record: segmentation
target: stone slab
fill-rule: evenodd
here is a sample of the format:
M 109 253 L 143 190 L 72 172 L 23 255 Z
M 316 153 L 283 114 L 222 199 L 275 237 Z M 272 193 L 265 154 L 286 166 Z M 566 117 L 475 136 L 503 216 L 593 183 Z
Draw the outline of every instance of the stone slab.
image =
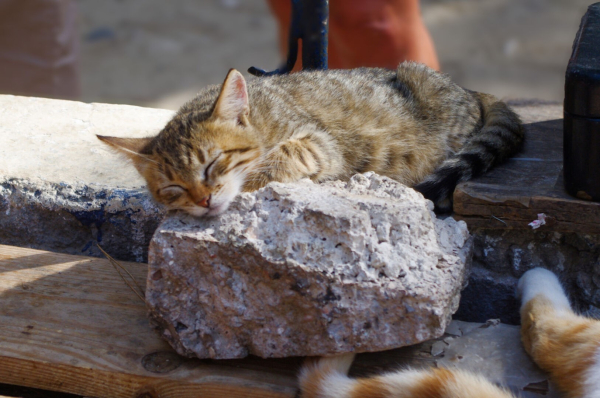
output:
M 352 177 L 351 181 L 316 184 L 307 179 L 293 184 L 272 183 L 258 192 L 240 194 L 227 212 L 218 217 L 197 219 L 181 212 L 167 217 L 154 236 L 150 248 L 146 297 L 152 321 L 161 335 L 182 355 L 215 358 L 238 358 L 251 354 L 263 357 L 275 357 L 377 351 L 413 344 L 441 335 L 455 310 L 470 262 L 471 244 L 465 224 L 450 218 L 438 220 L 432 210 L 432 204 L 415 191 L 389 178 L 367 173 Z
M 558 119 L 524 124 L 527 138 L 522 152 L 484 175 L 458 185 L 454 193 L 454 208 L 455 216 L 466 221 L 470 228 L 503 229 L 530 229 L 529 223 L 537 218 L 537 214 L 542 213 L 546 214 L 546 224 L 540 229 L 552 232 L 573 232 L 600 235 L 600 203 L 581 200 L 570 196 L 565 189 L 563 173 L 563 119 Z
M 73 254 L 100 255 L 93 242 L 97 241 L 113 256 L 125 260 L 144 261 L 149 240 L 163 213 L 151 200 L 144 187 L 144 181 L 127 161 L 111 151 L 95 137 L 95 134 L 134 137 L 156 135 L 174 113 L 170 111 L 122 105 L 88 104 L 70 101 L 0 95 L 0 215 L 0 243 L 48 249 Z

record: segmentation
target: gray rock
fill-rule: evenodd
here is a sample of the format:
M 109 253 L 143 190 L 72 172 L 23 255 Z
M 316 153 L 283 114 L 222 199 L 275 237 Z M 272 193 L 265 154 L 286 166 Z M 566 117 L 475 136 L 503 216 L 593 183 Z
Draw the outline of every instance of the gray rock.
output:
M 432 211 L 432 204 L 415 191 L 387 178 L 369 173 L 355 176 L 348 183 L 334 182 L 317 185 L 307 180 L 292 184 L 273 183 L 258 192 L 241 194 L 226 213 L 217 218 L 196 219 L 185 214 L 169 215 L 158 228 L 149 248 L 149 271 L 146 295 L 151 320 L 159 332 L 182 355 L 204 358 L 240 358 L 250 354 L 266 357 L 331 354 L 352 351 L 379 351 L 417 343 L 442 335 L 458 305 L 459 293 L 465 281 L 472 249 L 466 225 L 451 218 L 438 220 Z

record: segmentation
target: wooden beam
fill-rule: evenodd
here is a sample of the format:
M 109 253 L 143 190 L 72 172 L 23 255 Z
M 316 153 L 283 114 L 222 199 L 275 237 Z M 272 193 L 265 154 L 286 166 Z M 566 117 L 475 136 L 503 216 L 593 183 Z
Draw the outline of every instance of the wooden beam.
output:
M 148 397 L 181 398 L 190 397 L 293 397 L 296 392 L 296 374 L 300 361 L 296 358 L 280 360 L 265 360 L 250 358 L 242 360 L 216 361 L 183 358 L 179 356 L 161 339 L 151 329 L 147 320 L 145 304 L 128 288 L 108 260 L 0 245 L 0 382 L 4 383 L 90 396 L 111 398 Z M 145 286 L 146 264 L 122 263 L 131 273 L 141 286 Z
M 297 391 L 295 378 L 302 358 L 272 359 L 248 358 L 241 360 L 201 360 L 180 357 L 151 330 L 146 318 L 146 306 L 123 282 L 107 260 L 61 254 L 0 245 L 0 383 L 58 391 L 85 396 L 119 398 L 194 398 L 199 397 L 248 398 L 263 397 L 267 398 L 294 397 Z M 492 380 L 515 389 L 544 378 L 520 346 L 518 327 L 503 325 L 496 327 L 454 321 L 452 334 L 416 345 L 383 352 L 360 354 L 350 370 L 351 377 L 370 375 L 400 368 L 413 367 L 449 366 L 483 373 Z M 141 285 L 145 286 L 146 264 L 120 263 L 126 266 Z M 445 355 L 432 355 L 432 347 L 443 340 Z M 548 397 L 558 396 L 551 392 Z
M 528 224 L 537 218 L 537 214 L 544 213 L 547 217 L 547 223 L 538 231 L 571 232 L 593 234 L 600 234 L 600 203 L 588 202 L 570 196 L 565 192 L 562 171 L 562 119 L 539 121 L 526 125 L 526 139 L 523 151 L 503 164 L 480 177 L 458 185 L 454 193 L 454 218 L 464 220 L 472 230 L 477 228 L 492 229 L 531 229 Z

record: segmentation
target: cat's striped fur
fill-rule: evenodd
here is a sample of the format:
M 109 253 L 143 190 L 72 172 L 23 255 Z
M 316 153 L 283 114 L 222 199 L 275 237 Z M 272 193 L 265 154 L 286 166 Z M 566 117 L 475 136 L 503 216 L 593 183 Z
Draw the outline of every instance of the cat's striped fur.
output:
M 569 398 L 600 398 L 600 321 L 586 318 L 574 313 L 557 277 L 548 270 L 537 268 L 525 273 L 519 282 L 518 293 L 521 298 L 522 341 L 527 352 L 542 369 L 548 372 L 553 383 Z M 345 354 L 340 356 L 328 357 L 306 363 L 300 373 L 299 382 L 303 398 L 497 398 L 512 398 L 513 394 L 476 375 L 453 369 L 405 370 L 363 379 L 352 379 L 346 376 L 355 355 Z
M 423 65 L 403 62 L 396 71 L 376 68 L 300 72 L 295 74 L 254 79 L 247 84 L 239 72 L 231 70 L 223 85 L 210 87 L 182 107 L 157 137 L 144 139 L 99 138 L 130 156 L 157 200 L 171 208 L 179 208 L 198 215 L 215 214 L 224 210 L 240 190 L 256 190 L 271 181 L 291 182 L 307 177 L 317 182 L 336 179 L 347 179 L 355 174 L 370 171 L 391 177 L 420 191 L 441 210 L 450 210 L 452 193 L 457 183 L 481 174 L 518 151 L 523 141 L 523 129 L 519 118 L 502 102 L 490 95 L 468 91 L 451 82 L 449 78 Z
M 354 354 L 344 354 L 333 357 L 325 357 L 313 363 L 304 365 L 299 378 L 299 383 L 303 398 L 515 398 L 512 394 L 496 386 L 482 377 L 467 372 L 442 368 L 426 370 L 417 370 L 411 369 L 363 379 L 351 379 L 346 375 L 354 358 Z

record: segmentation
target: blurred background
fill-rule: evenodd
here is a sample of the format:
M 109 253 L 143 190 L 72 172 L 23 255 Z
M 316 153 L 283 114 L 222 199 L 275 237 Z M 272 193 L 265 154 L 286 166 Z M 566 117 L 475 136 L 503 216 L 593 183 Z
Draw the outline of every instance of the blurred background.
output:
M 282 58 L 279 51 L 277 25 L 264 0 L 74 0 L 79 42 L 79 99 L 86 102 L 106 102 L 175 109 L 205 86 L 221 82 L 230 67 L 245 71 L 250 65 L 270 70 L 279 66 Z M 421 0 L 421 8 L 424 21 L 433 38 L 442 69 L 463 87 L 491 93 L 503 98 L 535 98 L 551 101 L 562 101 L 564 76 L 573 41 L 581 18 L 590 2 L 579 0 Z

